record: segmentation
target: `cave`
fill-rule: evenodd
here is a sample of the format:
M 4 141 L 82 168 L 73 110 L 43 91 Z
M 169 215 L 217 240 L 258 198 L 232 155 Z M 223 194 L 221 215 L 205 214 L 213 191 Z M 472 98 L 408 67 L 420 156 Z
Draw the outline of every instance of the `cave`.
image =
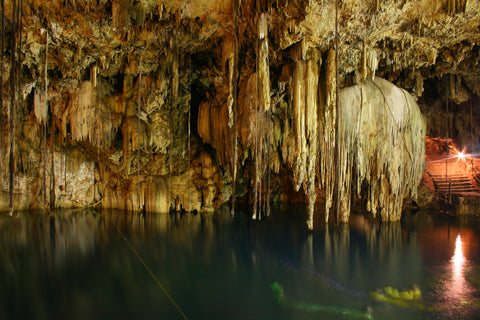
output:
M 441 220 L 446 217 L 478 219 L 480 199 L 480 8 L 479 0 L 254 0 L 211 1 L 99 0 L 2 0 L 0 127 L 0 213 L 10 216 L 35 212 L 52 219 L 54 231 L 58 212 L 108 212 L 108 218 L 118 224 L 124 215 L 150 217 L 163 214 L 193 218 L 220 215 L 233 220 L 239 213 L 260 224 L 283 208 L 295 208 L 292 221 L 302 220 L 299 230 L 307 236 L 333 226 L 342 238 L 341 228 L 366 223 L 376 227 L 425 215 Z M 279 283 L 270 286 L 277 300 L 292 307 Z M 395 304 L 397 297 L 385 288 L 377 298 Z M 412 297 L 416 288 L 401 292 Z
M 152 212 L 209 212 L 224 204 L 247 203 L 254 217 L 269 215 L 272 201 L 307 204 L 309 229 L 315 219 L 346 224 L 352 209 L 363 209 L 383 221 L 399 221 L 404 208 L 449 205 L 455 213 L 459 202 L 475 205 L 475 191 L 466 194 L 436 189 L 431 172 L 425 171 L 425 138 L 444 139 L 456 150 L 466 148 L 472 190 L 477 190 L 478 181 L 476 165 L 479 89 L 478 9 L 476 3 L 444 1 L 431 5 L 421 2 L 348 2 L 261 1 L 177 4 L 136 1 L 54 1 L 46 5 L 35 1 L 17 1 L 14 17 L 13 2 L 3 5 L 3 28 L 1 138 L 2 182 L 0 209 L 11 210 L 84 207 L 90 206 Z

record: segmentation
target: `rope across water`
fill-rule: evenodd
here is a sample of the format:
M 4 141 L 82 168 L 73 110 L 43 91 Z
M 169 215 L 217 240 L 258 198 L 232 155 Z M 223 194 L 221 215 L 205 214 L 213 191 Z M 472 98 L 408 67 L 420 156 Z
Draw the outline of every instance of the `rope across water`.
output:
M 161 289 L 176 308 L 181 315 L 185 320 L 187 320 L 187 317 L 174 300 L 159 280 L 151 270 L 137 251 L 125 235 L 114 225 L 113 225 L 116 230 L 121 236 L 125 241 L 134 254 L 142 264 Z

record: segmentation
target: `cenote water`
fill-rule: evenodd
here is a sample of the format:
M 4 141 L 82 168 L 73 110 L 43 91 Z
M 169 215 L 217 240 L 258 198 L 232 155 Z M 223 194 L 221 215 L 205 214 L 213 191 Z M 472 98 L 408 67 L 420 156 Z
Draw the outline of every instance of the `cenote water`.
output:
M 305 226 L 305 209 L 272 210 L 272 216 L 253 222 L 246 211 L 238 210 L 233 218 L 227 208 L 212 214 L 145 214 L 118 212 L 60 211 L 53 213 L 24 212 L 0 216 L 0 319 L 184 319 L 161 287 L 165 289 L 188 319 L 452 319 L 478 319 L 480 315 L 480 218 L 441 217 L 434 212 L 405 215 L 401 223 L 384 224 L 353 216 L 350 226 L 335 227 L 318 224 L 312 233 Z

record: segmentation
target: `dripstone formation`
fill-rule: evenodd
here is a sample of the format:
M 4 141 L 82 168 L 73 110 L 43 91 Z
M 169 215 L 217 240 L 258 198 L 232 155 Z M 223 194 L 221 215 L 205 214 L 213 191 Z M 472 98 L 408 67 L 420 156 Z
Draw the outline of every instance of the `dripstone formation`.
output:
M 187 1 L 117 0 L 10 0 L 3 3 L 0 140 L 1 210 L 97 206 L 147 212 L 188 211 L 210 212 L 224 203 L 249 202 L 254 219 L 270 213 L 270 202 L 302 202 L 307 204 L 309 229 L 316 214 L 326 221 L 348 222 L 352 205 L 363 207 L 386 222 L 400 219 L 404 201 L 415 199 L 424 168 L 425 135 L 445 136 L 470 146 L 471 152 L 478 142 L 480 107 L 480 1 L 370 0 Z M 460 120 L 472 109 L 469 126 Z

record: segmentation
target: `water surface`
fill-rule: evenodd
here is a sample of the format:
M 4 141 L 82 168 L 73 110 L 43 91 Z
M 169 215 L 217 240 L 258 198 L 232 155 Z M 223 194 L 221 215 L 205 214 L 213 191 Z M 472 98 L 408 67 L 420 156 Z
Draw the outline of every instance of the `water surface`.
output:
M 51 214 L 26 212 L 0 216 L 0 319 L 184 319 L 160 286 L 165 289 L 188 319 L 354 319 L 371 310 L 374 319 L 478 319 L 480 315 L 480 218 L 441 217 L 433 212 L 408 215 L 399 224 L 373 222 L 354 214 L 350 225 L 340 227 L 320 225 L 312 232 L 306 230 L 304 208 L 273 210 L 272 215 L 259 221 L 252 221 L 247 213 L 238 209 L 234 218 L 226 208 L 213 214 L 145 214 L 118 212 L 60 211 Z M 417 288 L 423 294 L 420 299 L 392 299 L 382 302 L 372 298 L 372 291 L 384 294 L 388 287 L 401 292 Z M 275 282 L 283 289 L 283 298 L 277 302 L 270 286 Z

